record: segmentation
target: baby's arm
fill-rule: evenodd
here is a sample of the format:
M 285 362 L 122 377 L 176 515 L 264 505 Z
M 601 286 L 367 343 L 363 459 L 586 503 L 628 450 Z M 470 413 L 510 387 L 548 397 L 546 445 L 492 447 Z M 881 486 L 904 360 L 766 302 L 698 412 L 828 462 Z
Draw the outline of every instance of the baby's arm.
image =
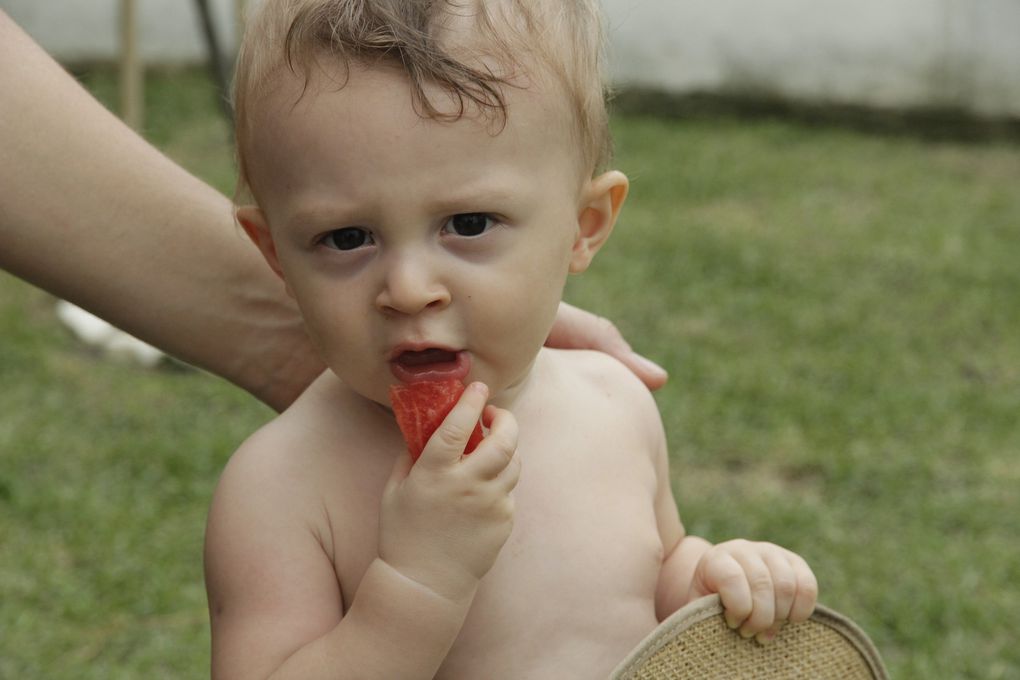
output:
M 519 464 L 513 454 L 516 447 L 516 424 L 510 414 L 488 406 L 485 417 L 491 432 L 470 456 L 461 457 L 467 438 L 485 403 L 486 391 L 473 386 L 466 392 L 412 469 L 409 456 L 398 464 L 383 496 L 379 533 L 379 552 L 364 574 L 346 614 L 342 613 L 341 586 L 330 555 L 341 552 L 327 526 L 320 495 L 309 492 L 310 479 L 301 479 L 302 471 L 273 465 L 280 457 L 263 455 L 267 447 L 285 445 L 279 436 L 246 444 L 225 471 L 211 509 L 206 544 L 206 573 L 213 638 L 213 678 L 433 678 L 460 630 L 480 579 L 488 570 L 510 532 L 513 508 L 509 494 L 518 479 Z
M 770 641 L 785 621 L 805 621 L 813 611 L 817 596 L 817 583 L 811 569 L 801 557 L 776 545 L 739 539 L 714 545 L 699 537 L 686 535 L 679 518 L 670 485 L 664 437 L 658 457 L 659 483 L 656 509 L 665 552 L 656 595 L 656 612 L 660 621 L 685 604 L 707 594 L 719 593 L 727 623 L 746 637 L 756 636 L 760 642 Z

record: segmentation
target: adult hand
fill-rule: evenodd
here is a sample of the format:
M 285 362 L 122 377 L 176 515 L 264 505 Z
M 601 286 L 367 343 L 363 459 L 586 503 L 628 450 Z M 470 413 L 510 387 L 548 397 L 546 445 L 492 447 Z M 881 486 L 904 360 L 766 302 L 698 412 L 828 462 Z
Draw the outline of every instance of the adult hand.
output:
M 304 331 L 298 308 L 233 222 L 231 201 L 162 155 L 107 111 L 0 10 L 0 170 L 0 267 L 83 308 L 139 338 L 179 358 L 230 380 L 278 410 L 287 407 L 325 368 Z
M 545 344 L 550 347 L 566 349 L 590 349 L 604 352 L 614 357 L 626 366 L 641 379 L 650 390 L 657 390 L 665 384 L 669 375 L 664 369 L 648 359 L 636 353 L 611 321 L 566 303 L 561 303 L 554 325 Z

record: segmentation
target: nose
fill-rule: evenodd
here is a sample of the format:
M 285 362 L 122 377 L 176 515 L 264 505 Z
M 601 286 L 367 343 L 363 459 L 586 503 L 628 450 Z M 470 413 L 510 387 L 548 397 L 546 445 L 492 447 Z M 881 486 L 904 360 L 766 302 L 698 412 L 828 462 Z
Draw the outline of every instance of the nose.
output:
M 393 255 L 386 264 L 385 278 L 376 299 L 376 306 L 384 312 L 411 315 L 419 313 L 427 309 L 440 309 L 448 305 L 451 298 L 449 290 L 439 274 L 441 268 L 430 262 L 426 256 L 419 254 Z

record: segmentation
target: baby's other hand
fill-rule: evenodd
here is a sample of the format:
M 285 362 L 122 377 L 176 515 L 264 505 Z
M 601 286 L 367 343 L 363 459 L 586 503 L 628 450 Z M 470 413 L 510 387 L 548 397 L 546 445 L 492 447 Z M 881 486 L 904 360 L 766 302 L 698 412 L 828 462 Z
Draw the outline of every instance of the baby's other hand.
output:
M 702 556 L 696 567 L 690 593 L 690 600 L 712 593 L 718 593 L 721 599 L 727 624 L 746 638 L 754 636 L 762 643 L 770 642 L 785 622 L 800 622 L 806 620 L 813 611 L 817 600 L 818 586 L 812 570 L 799 555 L 774 544 L 737 539 L 715 545 Z
M 403 575 L 453 601 L 471 597 L 478 582 L 490 569 L 512 529 L 514 509 L 511 493 L 519 480 L 520 464 L 515 455 L 517 444 L 517 423 L 510 412 L 485 404 L 488 394 L 485 384 L 475 383 L 467 388 L 454 408 L 429 440 L 417 462 L 412 465 L 409 455 L 404 456 L 397 464 L 384 492 L 380 516 L 379 557 Z M 481 416 L 489 432 L 470 455 L 463 455 L 470 434 Z

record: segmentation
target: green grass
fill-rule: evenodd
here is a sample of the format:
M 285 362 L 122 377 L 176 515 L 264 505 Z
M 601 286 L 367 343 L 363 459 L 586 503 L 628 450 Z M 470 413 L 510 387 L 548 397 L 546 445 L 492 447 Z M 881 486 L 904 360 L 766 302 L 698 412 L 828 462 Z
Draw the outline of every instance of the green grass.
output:
M 780 542 L 808 557 L 821 581 L 822 601 L 851 615 L 872 635 L 896 678 L 1020 678 L 1014 619 L 1020 608 L 1020 299 L 1020 145 L 937 143 L 764 120 L 698 119 L 680 122 L 630 116 L 615 120 L 619 166 L 632 177 L 632 193 L 617 231 L 589 273 L 570 282 L 569 299 L 615 320 L 634 345 L 669 368 L 673 377 L 658 397 L 672 446 L 676 495 L 687 528 L 715 540 L 747 535 Z M 97 678 L 190 678 L 205 675 L 209 656 L 200 553 L 204 516 L 219 470 L 235 446 L 270 413 L 236 389 L 196 371 L 148 372 L 105 362 L 82 350 L 55 322 L 49 297 L 5 276 L 0 289 L 0 677 Z M 226 192 L 234 177 L 225 129 L 203 77 L 184 72 L 150 78 L 146 135 L 187 167 Z M 88 84 L 106 101 L 112 100 L 112 78 L 97 75 Z

